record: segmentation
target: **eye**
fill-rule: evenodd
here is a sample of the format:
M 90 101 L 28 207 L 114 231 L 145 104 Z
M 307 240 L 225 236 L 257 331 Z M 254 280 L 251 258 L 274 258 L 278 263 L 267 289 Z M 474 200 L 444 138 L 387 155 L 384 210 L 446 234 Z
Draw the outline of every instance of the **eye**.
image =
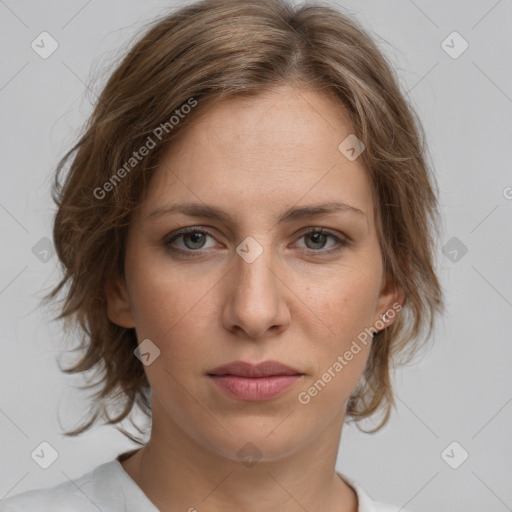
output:
M 207 237 L 215 238 L 213 234 L 207 230 L 194 227 L 189 227 L 174 233 L 165 239 L 164 244 L 169 250 L 176 254 L 186 257 L 196 257 L 194 253 L 201 254 L 201 249 L 204 249 Z M 332 233 L 325 231 L 324 228 L 314 228 L 304 232 L 298 238 L 312 241 L 306 243 L 306 252 L 322 254 L 331 254 L 337 252 L 350 245 L 349 241 L 339 237 Z M 324 250 L 326 243 L 330 238 L 332 240 L 331 249 Z M 181 247 L 174 245 L 179 239 L 182 243 Z
M 322 228 L 315 228 L 302 233 L 299 239 L 311 240 L 311 242 L 306 244 L 306 248 L 314 252 L 324 253 L 328 254 L 339 251 L 350 244 L 350 242 L 331 233 L 326 231 Z M 331 249 L 327 250 L 320 250 L 325 248 L 326 244 L 329 237 L 332 241 Z
M 185 228 L 174 234 L 165 241 L 165 245 L 169 247 L 170 250 L 179 253 L 199 252 L 197 250 L 204 248 L 205 241 L 208 236 L 213 238 L 213 234 L 206 230 L 193 227 L 189 228 Z M 178 247 L 172 247 L 172 244 L 180 238 L 185 246 L 185 249 Z

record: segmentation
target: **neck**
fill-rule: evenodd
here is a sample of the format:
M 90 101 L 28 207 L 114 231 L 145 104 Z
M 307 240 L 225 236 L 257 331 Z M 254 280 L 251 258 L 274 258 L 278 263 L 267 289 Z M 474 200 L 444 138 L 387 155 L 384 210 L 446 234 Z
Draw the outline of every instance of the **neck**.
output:
M 242 452 L 245 458 L 233 457 L 189 435 L 173 423 L 157 421 L 159 416 L 156 408 L 153 412 L 153 427 L 150 441 L 132 456 L 121 462 L 123 468 L 158 509 L 162 512 L 186 511 L 217 512 L 231 512 L 243 510 L 249 512 L 273 512 L 277 510 L 288 512 L 320 511 L 357 512 L 357 497 L 353 489 L 335 473 L 335 465 L 344 417 L 335 417 L 314 441 L 287 455 L 267 461 L 257 449 L 246 445 Z

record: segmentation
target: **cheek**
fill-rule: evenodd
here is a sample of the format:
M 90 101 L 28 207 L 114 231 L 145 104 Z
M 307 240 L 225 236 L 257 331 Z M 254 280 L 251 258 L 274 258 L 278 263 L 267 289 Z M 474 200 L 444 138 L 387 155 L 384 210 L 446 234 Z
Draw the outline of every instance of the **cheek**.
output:
M 170 330 L 190 313 L 194 314 L 194 304 L 198 303 L 205 294 L 204 282 L 196 283 L 182 266 L 170 264 L 170 259 L 163 256 L 153 247 L 137 249 L 134 242 L 125 263 L 127 279 L 130 283 L 130 293 L 136 325 L 141 334 L 147 337 L 156 336 L 162 336 L 165 332 Z
M 322 323 L 328 339 L 338 346 L 357 336 L 362 331 L 370 326 L 374 316 L 376 303 L 379 287 L 376 274 L 369 269 L 364 272 L 361 267 L 357 269 L 345 269 L 330 279 L 313 286 L 308 286 L 306 295 L 311 310 Z
M 181 368 L 192 368 L 194 360 L 197 366 L 198 354 L 204 351 L 201 342 L 208 343 L 208 336 L 204 336 L 211 331 L 212 323 L 213 305 L 210 298 L 215 295 L 212 287 L 218 279 L 207 284 L 204 272 L 201 278 L 194 279 L 180 267 L 167 265 L 165 269 L 157 264 L 131 267 L 131 282 L 130 293 L 132 300 L 133 312 L 138 340 L 150 339 L 160 350 L 162 359 L 165 363 L 166 368 L 179 372 Z M 142 257 L 132 259 L 136 261 L 143 261 Z
M 313 309 L 317 315 L 311 315 L 308 323 L 310 329 L 307 334 L 308 344 L 307 349 L 311 356 L 313 373 L 300 389 L 297 398 L 298 402 L 305 407 L 304 413 L 317 423 L 325 422 L 325 413 L 335 415 L 344 411 L 348 400 L 355 388 L 365 368 L 371 348 L 372 336 L 364 330 L 369 327 L 374 310 L 376 287 L 370 280 L 358 279 L 337 280 L 332 286 L 324 287 L 311 297 Z M 319 319 L 323 325 L 319 328 Z
M 307 332 L 308 348 L 314 360 L 314 374 L 301 390 L 303 399 L 300 403 L 305 404 L 311 402 L 312 408 L 333 407 L 337 410 L 341 410 L 352 393 L 364 370 L 370 352 L 372 339 L 371 331 L 364 331 L 370 328 L 374 313 L 379 282 L 377 282 L 379 267 L 372 269 L 371 266 L 356 265 L 345 268 L 329 279 L 307 287 L 309 312 L 307 321 L 304 317 L 302 328 Z

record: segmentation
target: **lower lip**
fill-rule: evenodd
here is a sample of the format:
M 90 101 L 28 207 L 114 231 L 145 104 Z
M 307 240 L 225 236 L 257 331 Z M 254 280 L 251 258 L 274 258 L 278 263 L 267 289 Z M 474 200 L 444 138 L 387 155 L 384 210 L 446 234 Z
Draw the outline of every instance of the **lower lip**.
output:
M 279 396 L 301 379 L 302 375 L 284 375 L 254 378 L 229 375 L 210 375 L 210 377 L 223 392 L 229 396 L 238 400 L 255 401 L 264 401 Z

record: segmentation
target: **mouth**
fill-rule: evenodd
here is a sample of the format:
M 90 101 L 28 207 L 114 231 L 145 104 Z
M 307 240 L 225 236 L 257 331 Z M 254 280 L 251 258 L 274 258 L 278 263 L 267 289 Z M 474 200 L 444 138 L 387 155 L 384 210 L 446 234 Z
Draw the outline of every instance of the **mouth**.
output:
M 303 375 L 303 373 L 296 369 L 284 364 L 274 361 L 269 360 L 256 365 L 242 361 L 237 361 L 220 366 L 209 372 L 208 375 L 215 376 L 221 376 L 228 375 L 251 378 L 256 378 L 280 376 Z
M 266 361 L 257 365 L 241 361 L 237 361 L 216 368 L 207 374 L 216 385 L 220 391 L 232 398 L 243 401 L 262 401 L 274 398 L 282 394 L 304 377 L 304 373 L 296 369 L 275 361 Z

